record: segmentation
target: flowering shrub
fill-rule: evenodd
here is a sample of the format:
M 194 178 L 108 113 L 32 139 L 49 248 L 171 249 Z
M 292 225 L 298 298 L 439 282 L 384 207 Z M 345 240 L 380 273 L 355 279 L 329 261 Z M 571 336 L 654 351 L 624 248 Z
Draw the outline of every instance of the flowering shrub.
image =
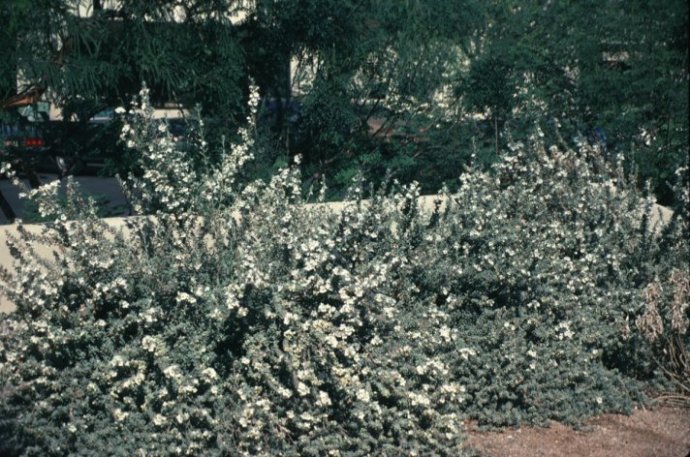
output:
M 433 252 L 417 266 L 417 271 L 437 271 L 420 287 L 441 292 L 455 329 L 473 353 L 457 352 L 452 376 L 467 388 L 466 413 L 488 424 L 510 424 L 526 420 L 541 422 L 547 419 L 568 421 L 605 411 L 628 411 L 641 394 L 636 378 L 652 376 L 651 357 L 637 335 L 630 333 L 629 325 L 644 308 L 639 292 L 659 269 L 688 264 L 687 212 L 679 211 L 664 235 L 657 235 L 659 227 L 651 227 L 653 200 L 640 200 L 640 195 L 623 180 L 620 166 L 616 175 L 590 150 L 570 151 L 546 150 L 535 142 L 526 152 L 522 145 L 514 145 L 514 151 L 489 174 L 475 172 L 461 176 L 462 187 L 438 224 L 439 230 L 424 251 Z M 660 240 L 675 240 L 673 247 Z
M 182 147 L 152 120 L 145 95 L 123 130 L 123 139 L 141 152 L 142 178 L 126 184 L 137 210 L 157 216 L 131 218 L 126 230 L 116 231 L 99 219 L 88 201 L 72 203 L 68 212 L 52 203 L 50 189 L 35 194 L 40 212 L 51 220 L 39 236 L 19 226 L 21 237 L 11 241 L 16 271 L 2 273 L 2 289 L 17 306 L 16 313 L 2 318 L 0 436 L 7 455 L 57 455 L 93 453 L 132 455 L 450 455 L 462 455 L 462 420 L 469 417 L 492 425 L 552 419 L 571 421 L 603 411 L 625 410 L 642 398 L 640 377 L 652 371 L 645 363 L 632 364 L 642 338 L 633 324 L 645 311 L 642 291 L 660 267 L 658 253 L 668 265 L 688 259 L 679 235 L 688 225 L 680 220 L 659 236 L 638 221 L 644 209 L 636 192 L 585 149 L 578 152 L 519 145 L 489 174 L 475 170 L 463 175 L 460 193 L 442 195 L 432 214 L 421 211 L 417 184 L 367 192 L 357 180 L 341 213 L 323 204 L 324 189 L 315 200 L 302 195 L 298 168 L 286 168 L 269 180 L 241 185 L 241 167 L 252 157 L 251 124 L 216 167 L 201 171 L 189 164 L 206 147 L 201 137 L 192 138 Z M 29 247 L 34 240 L 53 246 L 55 258 L 41 260 Z

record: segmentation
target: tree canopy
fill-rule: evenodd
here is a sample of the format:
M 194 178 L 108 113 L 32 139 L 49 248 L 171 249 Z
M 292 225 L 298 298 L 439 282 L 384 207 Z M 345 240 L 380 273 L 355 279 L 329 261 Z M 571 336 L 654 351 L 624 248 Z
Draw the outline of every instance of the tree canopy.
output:
M 662 199 L 669 198 L 670 189 L 666 184 L 677 167 L 684 162 L 688 143 L 688 8 L 686 2 L 673 0 L 660 3 L 638 1 L 576 2 L 491 2 L 488 8 L 490 19 L 484 37 L 484 48 L 472 59 L 467 98 L 470 107 L 494 107 L 515 121 L 527 118 L 557 118 L 568 134 L 596 135 L 608 150 L 622 153 L 638 168 L 643 179 L 653 178 L 657 193 Z
M 237 35 L 225 13 L 232 7 L 232 2 L 205 1 L 185 2 L 177 14 L 180 22 L 173 21 L 179 2 L 171 1 L 143 2 L 122 0 L 115 9 L 104 9 L 100 2 L 41 0 L 33 2 L 5 0 L 4 19 L 10 25 L 2 35 L 3 60 L 12 62 L 18 71 L 24 88 L 36 85 L 44 89 L 49 100 L 64 110 L 66 115 L 90 116 L 106 107 L 124 105 L 140 90 L 143 80 L 152 90 L 152 97 L 159 102 L 169 101 L 189 104 L 200 103 L 210 112 L 232 112 L 242 105 L 243 53 L 239 47 Z M 3 77 L 6 96 L 11 90 L 12 74 Z
M 100 1 L 56 0 L 5 0 L 1 11 L 0 44 L 4 59 L 0 74 L 0 96 L 5 98 L 34 84 L 46 89 L 46 96 L 69 114 L 86 119 L 103 107 L 127 104 L 145 80 L 155 101 L 201 106 L 204 115 L 227 120 L 225 127 L 241 126 L 249 79 L 255 80 L 267 105 L 272 104 L 270 120 L 260 131 L 264 166 L 285 162 L 292 154 L 302 154 L 307 177 L 330 176 L 337 186 L 347 184 L 359 170 L 378 177 L 388 168 L 400 179 L 420 179 L 425 190 L 433 190 L 452 178 L 473 152 L 489 163 L 509 141 L 529 135 L 536 124 L 560 129 L 559 134 L 568 141 L 579 135 L 603 146 L 606 151 L 624 153 L 644 179 L 651 178 L 661 199 L 668 197 L 667 182 L 684 157 L 688 142 L 688 8 L 681 0 L 652 4 L 641 1 L 571 2 L 446 0 L 430 3 L 419 0 L 257 0 L 119 1 L 115 7 Z M 15 87 L 17 73 L 25 87 Z

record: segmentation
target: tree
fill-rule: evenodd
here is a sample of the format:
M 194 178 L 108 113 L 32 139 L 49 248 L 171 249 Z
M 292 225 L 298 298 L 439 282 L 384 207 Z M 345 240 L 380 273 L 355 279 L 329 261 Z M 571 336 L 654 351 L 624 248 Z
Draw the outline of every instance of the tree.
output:
M 88 115 L 107 106 L 127 104 L 145 81 L 152 91 L 152 97 L 159 102 L 168 101 L 184 103 L 203 102 L 209 112 L 236 111 L 243 101 L 237 99 L 239 82 L 244 76 L 243 60 L 236 31 L 226 13 L 234 8 L 234 1 L 197 0 L 180 4 L 172 0 L 153 2 L 121 1 L 116 8 L 104 9 L 100 2 L 57 0 L 42 0 L 35 2 L 11 1 L 12 5 L 5 13 L 13 25 L 15 54 L 13 61 L 22 63 L 19 69 L 25 87 L 38 86 L 49 91 L 45 94 L 68 114 Z M 11 48 L 12 36 L 4 37 Z M 221 104 L 217 99 L 227 97 L 228 101 Z
M 638 168 L 642 178 L 653 180 L 657 197 L 667 204 L 672 195 L 666 181 L 672 180 L 675 168 L 684 162 L 688 144 L 688 10 L 686 2 L 673 0 L 654 4 L 640 1 L 574 2 L 494 2 L 489 4 L 487 26 L 480 51 L 472 60 L 470 84 L 465 88 L 470 106 L 478 106 L 477 93 L 485 106 L 497 105 L 499 99 L 505 101 L 504 111 L 515 110 L 510 117 L 512 126 L 521 129 L 527 119 L 559 118 L 565 136 L 580 134 L 591 137 L 611 152 L 623 153 Z M 499 64 L 486 65 L 491 60 Z M 512 71 L 505 71 L 506 64 Z
M 304 154 L 307 175 L 316 178 L 326 175 L 334 177 L 336 186 L 346 186 L 358 169 L 364 169 L 370 177 L 380 176 L 382 171 L 390 167 L 399 178 L 419 164 L 420 153 L 411 144 L 438 123 L 435 97 L 456 76 L 453 71 L 461 49 L 478 27 L 478 5 L 470 1 L 459 2 L 449 1 L 436 2 L 433 9 L 421 1 L 402 2 L 385 0 L 349 1 L 313 0 L 258 1 L 250 19 L 256 30 L 264 31 L 263 39 L 253 40 L 260 52 L 264 49 L 279 49 L 279 55 L 294 56 L 298 67 L 293 69 L 294 80 L 284 77 L 269 91 L 276 97 L 289 99 L 292 95 L 290 89 L 283 89 L 287 80 L 291 87 L 302 87 L 300 135 L 295 141 L 286 141 L 286 123 L 273 129 L 277 134 L 270 146 L 279 155 Z M 301 74 L 310 75 L 308 84 L 299 78 Z
M 607 151 L 626 153 L 645 178 L 652 178 L 662 202 L 667 195 L 665 185 L 687 150 L 688 12 L 684 2 L 674 0 L 653 6 L 641 1 L 576 2 L 506 1 L 485 2 L 444 0 L 436 2 L 384 0 L 205 0 L 144 2 L 124 0 L 111 9 L 101 3 L 61 0 L 15 1 L 12 9 L 3 9 L 3 20 L 11 24 L 0 32 L 7 56 L 0 91 L 14 93 L 12 74 L 19 72 L 28 87 L 50 88 L 45 94 L 69 115 L 84 122 L 103 107 L 126 104 L 145 79 L 155 102 L 173 101 L 189 106 L 200 104 L 204 115 L 222 120 L 216 132 L 229 134 L 244 121 L 243 109 L 249 78 L 258 84 L 265 103 L 264 123 L 260 127 L 260 168 L 287 161 L 290 156 L 302 153 L 308 178 L 330 175 L 337 187 L 348 183 L 359 169 L 374 178 L 390 168 L 397 178 L 422 179 L 425 191 L 440 187 L 474 150 L 484 157 L 497 156 L 509 137 L 526 136 L 533 124 L 552 119 L 567 140 L 579 134 L 601 143 Z M 88 3 L 90 14 L 76 15 L 75 5 Z M 242 21 L 231 23 L 229 14 L 240 11 L 246 14 Z M 490 121 L 472 121 L 478 112 L 487 115 Z
M 109 10 L 99 2 L 89 2 L 88 15 L 75 15 L 76 5 L 88 3 L 63 0 L 42 0 L 41 8 L 25 8 L 21 14 L 11 13 L 21 36 L 9 41 L 17 45 L 15 56 L 22 66 L 18 70 L 29 84 L 47 90 L 46 95 L 62 109 L 66 118 L 75 118 L 84 123 L 103 107 L 125 105 L 145 79 L 156 102 L 175 101 L 190 106 L 200 103 L 204 115 L 240 120 L 249 75 L 259 84 L 263 97 L 277 101 L 278 113 L 265 136 L 268 163 L 300 152 L 304 156 L 309 176 L 336 175 L 339 182 L 346 185 L 356 170 L 363 167 L 374 175 L 389 167 L 401 177 L 419 164 L 420 153 L 413 144 L 422 131 L 426 135 L 439 119 L 434 97 L 457 75 L 454 68 L 460 49 L 478 28 L 478 4 L 471 2 L 438 1 L 434 8 L 418 0 L 404 4 L 391 0 L 342 1 L 324 0 L 258 0 L 246 8 L 247 18 L 236 26 L 230 23 L 227 13 L 238 10 L 240 2 L 201 0 L 180 3 L 172 0 L 152 2 L 125 0 Z M 310 66 L 314 79 L 300 99 L 300 127 L 293 126 L 284 108 L 291 106 L 292 86 L 303 81 L 291 79 L 290 59 Z M 62 144 L 80 136 L 73 131 L 63 137 Z M 89 143 L 79 139 L 77 146 Z
M 1 19 L 10 26 L 3 28 L 0 37 L 5 62 L 11 63 L 3 67 L 1 93 L 3 101 L 19 92 L 15 98 L 31 93 L 41 95 L 62 110 L 64 123 L 50 129 L 54 144 L 60 148 L 59 154 L 77 158 L 100 148 L 112 150 L 117 140 L 117 133 L 105 135 L 102 141 L 96 141 L 87 124 L 89 119 L 104 108 L 127 105 L 145 80 L 156 103 L 174 102 L 190 107 L 198 103 L 207 115 L 224 120 L 224 126 L 236 125 L 244 116 L 244 100 L 247 88 L 246 68 L 237 29 L 232 25 L 228 13 L 237 8 L 235 1 L 196 0 L 182 3 L 170 0 L 153 2 L 121 1 L 114 7 L 105 8 L 101 1 L 41 0 L 37 1 L 5 0 Z M 21 87 L 12 87 L 18 76 Z

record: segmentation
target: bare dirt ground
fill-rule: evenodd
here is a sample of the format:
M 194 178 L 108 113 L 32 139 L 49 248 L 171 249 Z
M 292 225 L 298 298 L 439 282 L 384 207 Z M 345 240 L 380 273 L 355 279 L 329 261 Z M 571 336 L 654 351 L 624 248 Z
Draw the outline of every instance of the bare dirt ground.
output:
M 647 410 L 637 410 L 630 416 L 608 414 L 588 420 L 580 431 L 554 422 L 548 428 L 524 427 L 496 432 L 481 432 L 470 424 L 468 445 L 478 451 L 481 457 L 647 457 L 690 457 L 690 408 L 667 406 L 660 406 Z

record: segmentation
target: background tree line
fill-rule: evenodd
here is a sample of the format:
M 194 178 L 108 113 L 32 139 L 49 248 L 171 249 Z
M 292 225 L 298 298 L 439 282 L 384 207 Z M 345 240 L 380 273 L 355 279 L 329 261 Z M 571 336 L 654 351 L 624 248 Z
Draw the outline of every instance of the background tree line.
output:
M 309 181 L 326 176 L 336 193 L 360 171 L 375 181 L 387 170 L 402 181 L 419 180 L 425 191 L 435 191 L 445 182 L 451 185 L 472 154 L 488 164 L 511 141 L 527 140 L 538 125 L 550 141 L 584 139 L 601 147 L 604 155 L 624 154 L 631 170 L 636 169 L 642 179 L 652 179 L 657 198 L 670 204 L 670 184 L 676 167 L 685 161 L 688 147 L 688 5 L 680 0 L 583 2 L 442 0 L 430 4 L 421 0 L 159 0 L 153 1 L 3 0 L 0 9 L 0 98 L 4 100 L 35 86 L 73 122 L 65 122 L 61 133 L 64 145 L 80 135 L 78 126 L 106 107 L 127 105 L 145 80 L 156 102 L 170 101 L 189 106 L 200 105 L 212 142 L 231 135 L 243 122 L 249 80 L 258 83 L 264 101 L 255 174 L 261 175 L 301 153 L 305 175 Z M 99 141 L 72 141 L 74 154 L 86 153 L 84 144 L 110 155 L 119 169 L 128 166 L 122 146 L 115 147 L 116 125 Z

